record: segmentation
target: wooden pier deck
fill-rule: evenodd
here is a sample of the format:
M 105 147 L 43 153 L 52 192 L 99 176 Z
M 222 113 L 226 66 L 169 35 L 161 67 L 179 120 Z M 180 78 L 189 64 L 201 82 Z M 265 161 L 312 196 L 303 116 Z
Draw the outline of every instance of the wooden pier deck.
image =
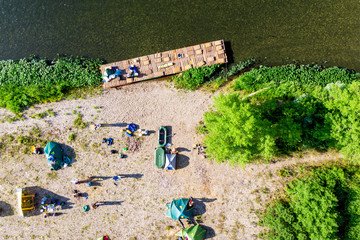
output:
M 129 84 L 140 81 L 162 77 L 179 73 L 195 67 L 199 67 L 208 66 L 219 63 L 227 63 L 227 58 L 225 50 L 225 45 L 223 40 L 215 41 L 182 48 L 154 54 L 116 62 L 103 65 L 100 67 L 102 75 L 107 68 L 119 69 L 123 75 L 108 82 L 104 82 L 103 87 L 108 88 L 116 87 Z M 130 73 L 129 66 L 135 65 L 139 75 L 136 77 L 126 77 Z

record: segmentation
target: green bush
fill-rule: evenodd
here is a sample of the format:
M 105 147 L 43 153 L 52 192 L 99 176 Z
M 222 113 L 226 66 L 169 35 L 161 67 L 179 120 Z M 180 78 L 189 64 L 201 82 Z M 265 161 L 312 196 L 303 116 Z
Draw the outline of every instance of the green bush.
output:
M 74 123 L 73 121 L 75 127 L 82 129 L 87 127 L 89 123 L 88 122 L 84 122 L 83 119 L 83 115 L 82 115 L 78 113 L 77 116 L 77 117 L 74 121 Z
M 214 92 L 217 90 L 227 82 L 232 79 L 231 78 L 231 77 L 247 69 L 248 69 L 255 64 L 255 59 L 249 59 L 243 62 L 241 60 L 239 63 L 234 65 L 229 69 L 228 70 L 225 66 L 219 73 L 214 74 L 210 79 L 210 80 L 205 83 L 203 87 L 207 90 Z
M 196 133 L 199 134 L 206 134 L 207 132 L 206 126 L 205 126 L 203 121 L 200 121 L 198 126 L 196 128 Z
M 327 84 L 318 84 L 308 81 L 299 81 L 295 73 L 293 81 L 289 78 L 280 84 L 274 84 L 277 80 L 270 81 L 269 74 L 262 69 L 263 74 L 256 77 L 259 81 L 251 84 L 247 76 L 239 78 L 235 83 L 237 89 L 256 90 L 265 89 L 250 97 L 243 97 L 243 92 L 237 92 L 218 96 L 214 101 L 214 110 L 206 113 L 204 117 L 205 125 L 208 133 L 204 142 L 207 147 L 207 153 L 219 162 L 228 161 L 233 164 L 238 163 L 243 164 L 258 158 L 269 160 L 275 156 L 309 148 L 323 150 L 334 147 L 338 149 L 347 157 L 356 161 L 360 161 L 360 120 L 359 116 L 360 96 L 360 86 L 358 74 L 335 68 L 331 68 L 332 75 L 341 76 L 345 78 L 343 82 L 330 83 L 326 80 Z M 313 69 L 306 67 L 301 70 L 302 75 L 307 76 L 314 74 L 314 79 L 318 79 L 318 66 Z M 259 80 L 266 75 L 267 81 Z M 297 67 L 293 66 L 293 71 L 297 72 Z M 305 74 L 306 69 L 311 73 Z M 266 68 L 271 72 L 271 68 Z M 288 70 L 287 74 L 291 74 Z
M 35 103 L 40 103 L 59 100 L 72 89 L 97 85 L 101 83 L 101 76 L 99 72 L 99 67 L 102 62 L 97 59 L 88 59 L 77 57 L 65 57 L 56 59 L 52 61 L 45 59 L 40 59 L 32 57 L 28 59 L 0 61 L 0 106 L 8 109 L 14 112 L 20 112 L 24 107 L 28 107 Z
M 332 144 L 329 124 L 324 123 L 324 116 L 319 113 L 326 111 L 323 105 L 315 99 L 311 98 L 304 98 L 298 101 L 291 101 L 279 103 L 276 99 L 270 99 L 260 103 L 256 102 L 243 101 L 237 92 L 232 94 L 220 95 L 214 100 L 214 110 L 206 113 L 204 119 L 206 128 L 208 133 L 205 137 L 205 143 L 208 153 L 219 162 L 228 161 L 232 163 L 243 163 L 250 162 L 254 159 L 260 157 L 268 161 L 279 154 L 283 154 L 305 148 L 327 148 Z
M 276 202 L 268 208 L 264 217 L 263 222 L 270 230 L 267 234 L 267 239 L 359 239 L 360 235 L 360 212 L 357 207 L 360 203 L 360 174 L 358 166 L 348 166 L 346 167 L 329 167 L 316 169 L 311 172 L 311 174 L 296 180 L 290 183 L 286 191 L 284 198 Z
M 200 85 L 201 84 L 210 79 L 210 78 L 216 71 L 219 68 L 220 64 L 215 64 L 211 66 L 207 66 L 199 68 L 192 68 L 184 72 L 179 74 L 172 77 L 172 81 L 174 82 L 176 88 L 179 88 L 192 90 L 196 90 Z
M 68 136 L 69 142 L 73 142 L 75 139 L 76 138 L 76 134 L 74 133 L 72 133 Z
M 331 126 L 330 133 L 332 138 L 336 140 L 335 145 L 342 152 L 346 158 L 356 161 L 360 161 L 360 116 L 359 118 L 360 110 L 359 111 L 360 103 L 360 82 L 355 82 L 346 86 L 339 83 L 333 84 L 329 84 L 325 89 L 325 91 L 320 91 L 316 93 L 319 98 L 323 100 L 324 104 L 328 111 L 325 116 L 325 122 L 329 122 Z
M 255 60 L 256 59 L 252 58 L 245 61 L 241 61 L 238 63 L 234 65 L 228 70 L 227 75 L 229 77 L 231 77 L 239 73 L 244 70 L 249 68 L 255 64 Z

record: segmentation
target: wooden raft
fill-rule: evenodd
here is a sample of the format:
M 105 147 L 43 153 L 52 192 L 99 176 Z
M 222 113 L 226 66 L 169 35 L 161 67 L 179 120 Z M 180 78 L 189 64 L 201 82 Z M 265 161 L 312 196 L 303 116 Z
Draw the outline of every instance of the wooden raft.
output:
M 157 78 L 175 74 L 185 71 L 191 68 L 198 67 L 208 66 L 219 63 L 227 63 L 224 41 L 222 40 L 215 41 L 182 48 L 154 54 L 116 62 L 103 65 L 100 68 L 102 75 L 107 68 L 115 68 L 120 70 L 122 74 L 121 78 L 116 78 L 108 82 L 104 82 L 103 87 L 105 88 L 109 88 L 121 86 L 145 80 Z M 138 72 L 138 76 L 133 78 L 131 77 L 127 77 L 127 74 L 130 73 L 129 66 L 135 65 Z

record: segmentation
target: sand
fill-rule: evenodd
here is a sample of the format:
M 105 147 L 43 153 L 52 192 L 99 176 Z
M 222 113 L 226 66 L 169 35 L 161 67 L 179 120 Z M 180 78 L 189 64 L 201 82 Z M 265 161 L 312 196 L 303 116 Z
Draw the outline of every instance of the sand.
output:
M 39 127 L 43 132 L 52 135 L 47 138 L 64 144 L 68 153 L 75 151 L 72 166 L 54 172 L 50 172 L 44 155 L 26 155 L 19 153 L 13 156 L 3 155 L 0 170 L 0 206 L 4 209 L 0 222 L 0 239 L 96 239 L 107 234 L 113 239 L 176 239 L 174 234 L 182 228 L 178 222 L 165 217 L 166 205 L 174 199 L 192 196 L 195 200 L 196 216 L 201 215 L 202 224 L 207 230 L 207 239 L 255 239 L 263 229 L 257 225 L 259 220 L 258 215 L 264 208 L 265 203 L 271 201 L 272 196 L 282 188 L 284 180 L 278 174 L 280 168 L 301 162 L 325 161 L 333 157 L 326 154 L 318 156 L 309 155 L 301 158 L 295 157 L 269 164 L 249 164 L 243 169 L 238 166 L 230 166 L 226 163 L 220 164 L 205 159 L 192 148 L 194 144 L 201 142 L 201 136 L 197 135 L 195 129 L 205 112 L 209 110 L 217 93 L 208 93 L 201 91 L 186 92 L 174 89 L 170 84 L 163 81 L 149 81 L 104 91 L 102 95 L 86 99 L 70 100 L 38 105 L 33 109 L 27 110 L 27 114 L 53 109 L 56 115 L 39 120 L 28 118 L 22 121 L 0 123 L 0 136 L 7 134 L 24 134 L 35 126 Z M 22 218 L 17 215 L 15 187 L 35 187 L 39 190 L 37 200 L 46 193 L 56 194 L 59 199 L 67 200 L 65 209 L 60 210 L 61 215 L 45 218 L 37 210 L 29 216 Z M 172 145 L 178 148 L 179 169 L 171 172 L 156 168 L 154 162 L 154 150 L 157 146 L 157 131 L 160 126 L 168 126 Z M 130 123 L 135 123 L 142 129 L 148 129 L 151 134 L 140 138 L 138 150 L 122 152 L 128 156 L 122 159 L 118 154 L 111 154 L 110 150 L 122 151 L 128 138 L 120 131 Z M 105 124 L 100 129 L 94 130 L 89 127 L 82 129 L 73 128 L 73 122 L 76 117 L 73 111 L 82 114 L 84 121 Z M 75 178 L 82 179 L 88 176 L 99 176 L 95 189 L 84 184 L 76 185 L 70 181 Z M 97 201 L 101 203 L 99 207 L 84 213 L 81 208 Z M 71 194 L 74 189 L 87 194 L 88 198 L 75 199 Z M 102 143 L 102 138 L 114 138 L 114 145 L 110 146 Z M 122 179 L 115 182 L 111 177 L 124 174 Z M 76 134 L 76 140 L 71 142 L 68 137 L 72 133 Z M 10 115 L 8 111 L 0 109 L 0 116 Z M 191 225 L 183 221 L 186 227 Z

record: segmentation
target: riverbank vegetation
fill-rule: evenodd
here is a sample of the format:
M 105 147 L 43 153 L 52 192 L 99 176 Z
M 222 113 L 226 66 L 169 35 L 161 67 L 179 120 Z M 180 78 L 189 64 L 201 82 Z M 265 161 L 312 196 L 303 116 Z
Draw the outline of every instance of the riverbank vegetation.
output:
M 339 166 L 333 165 L 331 166 L 321 167 L 310 170 L 310 174 L 306 174 L 290 183 L 283 196 L 272 204 L 267 210 L 263 218 L 262 224 L 270 229 L 261 236 L 268 239 L 360 239 L 360 212 L 358 208 L 360 204 L 360 175 L 359 166 Z
M 220 66 L 220 64 L 214 64 L 214 65 L 197 68 L 198 67 L 192 68 L 186 71 L 172 77 L 171 81 L 173 81 L 176 88 L 181 89 L 195 90 L 204 82 L 210 79 L 211 75 L 212 77 L 216 71 Z
M 326 69 L 319 66 L 302 66 L 291 65 L 278 67 L 261 67 L 245 73 L 233 82 L 233 92 L 218 96 L 214 101 L 213 111 L 206 113 L 204 119 L 206 133 L 204 142 L 207 147 L 207 152 L 211 158 L 219 162 L 228 161 L 232 164 L 244 164 L 260 158 L 267 161 L 279 156 L 288 154 L 295 151 L 302 151 L 307 149 L 326 150 L 332 148 L 338 149 L 347 158 L 358 162 L 360 158 L 360 148 L 358 144 L 360 137 L 360 121 L 359 117 L 360 95 L 360 78 L 359 74 L 348 70 L 335 67 Z
M 221 66 L 220 64 L 216 64 L 211 66 L 207 66 L 199 68 L 192 68 L 184 72 L 179 74 L 172 77 L 170 81 L 174 82 L 175 87 L 179 89 L 195 90 L 202 86 L 206 89 L 208 89 L 212 91 L 216 91 L 218 89 L 230 79 L 237 74 L 249 68 L 255 64 L 255 59 L 249 59 L 245 61 L 240 61 L 239 63 L 234 65 L 228 69 L 226 66 Z
M 78 57 L 61 57 L 51 60 L 32 57 L 28 59 L 0 61 L 0 107 L 6 108 L 15 113 L 19 112 L 24 108 L 30 106 L 35 103 L 40 103 L 59 100 L 67 94 L 75 89 L 86 87 L 93 87 L 98 85 L 102 82 L 99 67 L 102 62 L 98 59 L 89 59 Z

